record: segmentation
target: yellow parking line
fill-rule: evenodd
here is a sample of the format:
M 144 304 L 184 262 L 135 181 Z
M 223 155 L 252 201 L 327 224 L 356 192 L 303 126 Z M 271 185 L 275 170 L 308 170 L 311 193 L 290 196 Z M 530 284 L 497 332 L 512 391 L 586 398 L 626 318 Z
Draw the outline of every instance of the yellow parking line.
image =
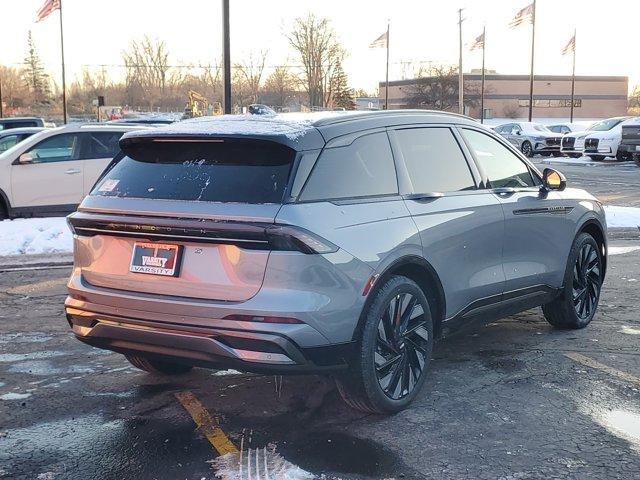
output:
M 238 450 L 226 435 L 215 420 L 191 391 L 185 391 L 174 394 L 178 400 L 191 416 L 198 428 L 203 432 L 207 439 L 213 446 L 220 455 L 239 452 Z
M 565 353 L 565 356 L 577 362 L 589 367 L 600 370 L 611 375 L 633 384 L 640 386 L 640 378 L 626 372 L 621 371 L 607 365 L 601 363 L 587 356 L 574 352 Z
M 68 276 L 64 277 L 54 279 L 27 284 L 26 284 L 13 287 L 6 290 L 6 293 L 11 294 L 24 294 L 33 293 L 40 290 L 45 290 L 60 286 L 66 285 L 68 281 Z

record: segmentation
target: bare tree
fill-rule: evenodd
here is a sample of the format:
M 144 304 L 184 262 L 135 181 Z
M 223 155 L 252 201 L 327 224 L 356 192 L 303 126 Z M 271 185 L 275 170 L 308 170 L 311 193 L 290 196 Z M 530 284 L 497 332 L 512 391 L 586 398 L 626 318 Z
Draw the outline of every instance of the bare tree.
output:
M 634 89 L 630 95 L 628 99 L 628 110 L 630 115 L 640 115 L 640 85 L 636 85 Z
M 234 65 L 237 86 L 241 89 L 241 106 L 244 106 L 245 101 L 248 103 L 257 103 L 267 56 L 267 51 L 262 51 L 257 54 L 251 53 L 245 61 L 238 63 Z
M 127 50 L 122 53 L 123 59 L 126 69 L 126 80 L 127 88 L 132 99 L 136 99 L 145 104 L 151 109 L 164 97 L 168 81 L 169 65 L 168 61 L 169 55 L 165 41 L 153 40 L 146 35 L 141 41 L 132 40 Z
M 332 97 L 333 79 L 336 69 L 345 57 L 345 52 L 338 40 L 335 32 L 326 18 L 319 18 L 312 14 L 308 14 L 306 18 L 299 18 L 295 20 L 292 30 L 287 36 L 290 45 L 296 52 L 301 62 L 304 86 L 308 94 L 310 107 L 326 107 L 330 104 Z
M 25 107 L 29 102 L 30 93 L 23 79 L 19 70 L 15 68 L 0 65 L 0 80 L 2 83 L 2 99 L 7 108 L 5 112 L 15 109 Z
M 446 111 L 458 111 L 458 70 L 456 66 L 444 65 L 432 65 L 428 67 L 419 66 L 415 74 L 416 82 L 406 88 L 406 100 L 408 108 L 425 108 Z M 472 107 L 478 106 L 480 96 L 479 87 L 465 80 L 464 85 L 465 105 Z
M 277 66 L 265 81 L 260 98 L 261 102 L 280 109 L 284 108 L 294 98 L 296 91 L 296 85 L 298 81 L 295 76 L 291 74 L 288 68 L 284 66 Z
M 517 102 L 512 102 L 505 105 L 504 106 L 502 110 L 503 115 L 505 118 L 514 119 L 518 118 L 520 115 L 520 110 L 519 106 Z

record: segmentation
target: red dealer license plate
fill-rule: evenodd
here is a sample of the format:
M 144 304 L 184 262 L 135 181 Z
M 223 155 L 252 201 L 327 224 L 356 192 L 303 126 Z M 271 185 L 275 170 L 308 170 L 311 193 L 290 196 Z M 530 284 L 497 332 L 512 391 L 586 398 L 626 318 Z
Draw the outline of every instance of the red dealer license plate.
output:
M 171 276 L 175 277 L 179 275 L 182 250 L 182 246 L 176 245 L 153 243 L 141 243 L 135 242 L 133 249 L 130 267 L 130 272 L 166 276 Z

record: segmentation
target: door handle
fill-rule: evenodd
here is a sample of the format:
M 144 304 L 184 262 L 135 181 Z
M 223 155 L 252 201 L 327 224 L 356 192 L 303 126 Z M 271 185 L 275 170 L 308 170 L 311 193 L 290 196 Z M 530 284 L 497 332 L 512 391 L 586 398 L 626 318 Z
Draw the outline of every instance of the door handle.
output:
M 70 175 L 77 174 L 81 173 L 81 170 L 79 169 L 70 168 L 65 171 L 65 175 L 66 174 Z
M 402 195 L 405 200 L 412 200 L 416 201 L 427 200 L 432 200 L 443 197 L 445 195 L 441 192 L 430 192 L 426 193 L 418 193 Z
M 498 188 L 494 188 L 493 191 L 494 193 L 499 194 L 510 194 L 515 193 L 517 192 L 516 188 L 510 187 L 502 187 Z

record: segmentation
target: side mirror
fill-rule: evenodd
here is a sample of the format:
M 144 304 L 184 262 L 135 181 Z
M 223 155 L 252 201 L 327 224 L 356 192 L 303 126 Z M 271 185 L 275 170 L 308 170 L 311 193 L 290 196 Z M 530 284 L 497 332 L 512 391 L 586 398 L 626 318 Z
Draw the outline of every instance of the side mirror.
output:
M 545 168 L 543 172 L 543 184 L 545 189 L 550 190 L 563 191 L 566 187 L 566 178 L 562 173 L 550 168 Z
M 517 135 L 521 135 L 521 131 L 520 130 L 516 130 L 515 133 Z
M 24 153 L 20 155 L 18 161 L 20 162 L 18 163 L 24 164 L 31 163 L 33 160 L 33 156 L 29 153 Z

